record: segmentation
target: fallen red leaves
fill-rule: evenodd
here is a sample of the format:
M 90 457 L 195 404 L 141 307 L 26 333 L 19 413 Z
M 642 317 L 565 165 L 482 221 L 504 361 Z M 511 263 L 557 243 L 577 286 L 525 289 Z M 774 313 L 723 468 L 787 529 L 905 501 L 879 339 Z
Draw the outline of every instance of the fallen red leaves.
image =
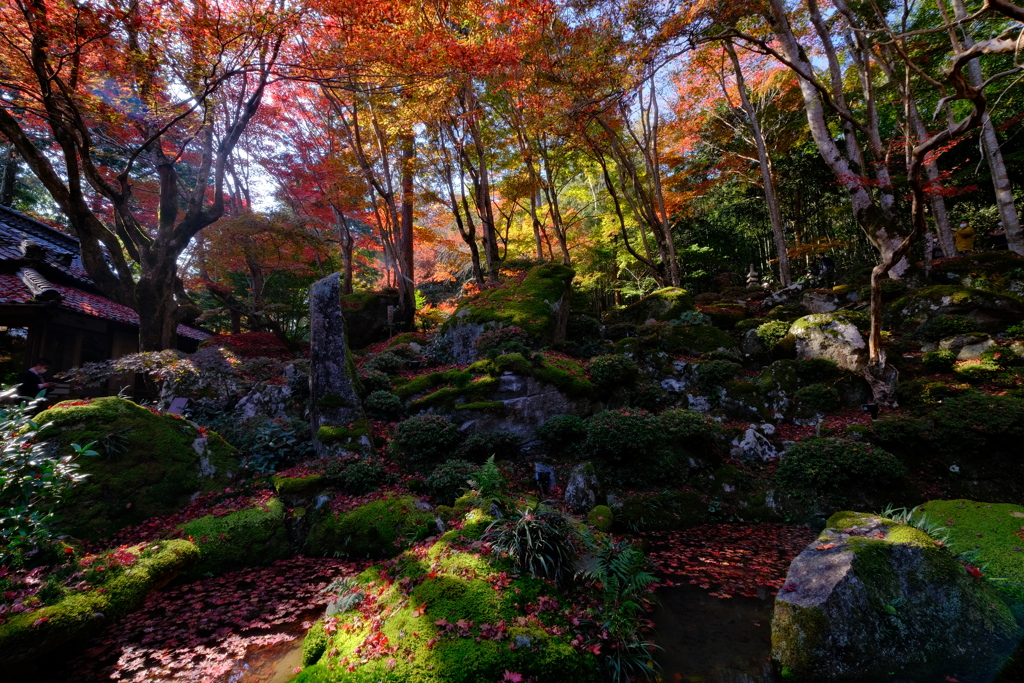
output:
M 818 535 L 809 528 L 775 524 L 716 524 L 700 526 L 680 531 L 645 534 L 645 538 L 651 543 L 650 557 L 660 573 L 671 582 L 685 582 L 713 590 L 712 596 L 722 598 L 735 596 L 762 597 L 774 595 L 783 584 L 790 562 Z
M 67 664 L 68 681 L 165 681 L 192 682 L 239 679 L 256 650 L 301 639 L 309 620 L 318 616 L 329 598 L 319 591 L 334 579 L 363 570 L 368 563 L 323 559 L 296 558 L 277 562 L 267 567 L 251 568 L 173 588 L 151 595 L 141 609 L 97 634 L 78 657 Z

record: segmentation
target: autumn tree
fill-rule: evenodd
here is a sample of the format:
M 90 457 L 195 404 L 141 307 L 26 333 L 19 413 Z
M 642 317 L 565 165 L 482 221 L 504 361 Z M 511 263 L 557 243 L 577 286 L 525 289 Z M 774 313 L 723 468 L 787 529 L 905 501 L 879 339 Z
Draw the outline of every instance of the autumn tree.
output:
M 91 278 L 107 296 L 140 312 L 140 348 L 150 350 L 174 346 L 178 323 L 199 314 L 185 293 L 177 268 L 178 259 L 193 237 L 224 214 L 228 163 L 239 139 L 260 106 L 296 16 L 279 0 L 234 4 L 187 0 L 73 3 L 62 0 L 13 0 L 0 9 L 0 86 L 0 132 L 12 144 L 61 209 L 80 242 L 83 262 Z M 44 147 L 33 140 L 53 140 Z

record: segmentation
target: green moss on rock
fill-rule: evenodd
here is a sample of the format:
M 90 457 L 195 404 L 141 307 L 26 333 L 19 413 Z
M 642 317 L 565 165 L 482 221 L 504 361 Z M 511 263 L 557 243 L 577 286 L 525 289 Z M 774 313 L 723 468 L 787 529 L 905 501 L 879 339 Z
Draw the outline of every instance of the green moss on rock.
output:
M 184 540 L 167 540 L 133 547 L 128 550 L 140 556 L 135 564 L 108 578 L 102 585 L 103 591 L 96 589 L 70 594 L 55 604 L 32 612 L 14 615 L 0 625 L 0 663 L 14 663 L 28 661 L 78 636 L 94 631 L 100 623 L 121 617 L 138 608 L 149 593 L 161 587 L 199 561 L 200 552 L 196 545 Z
M 320 474 L 314 474 L 303 477 L 289 477 L 275 476 L 271 477 L 271 481 L 278 495 L 303 497 L 311 495 L 316 493 L 323 489 L 326 484 L 324 475 Z
M 74 488 L 60 509 L 60 530 L 78 538 L 99 538 L 152 517 L 171 514 L 184 507 L 195 493 L 220 490 L 227 486 L 238 462 L 235 450 L 215 433 L 200 434 L 192 423 L 177 416 L 159 413 L 117 397 L 103 397 L 82 405 L 59 403 L 38 415 L 37 420 L 44 426 L 39 435 L 40 440 L 55 442 L 62 452 L 71 453 L 71 443 L 85 444 L 93 442 L 100 456 L 78 459 L 82 472 L 89 477 Z
M 732 349 L 737 345 L 727 333 L 711 325 L 701 324 L 693 324 L 689 325 L 671 325 L 671 335 L 667 342 L 667 351 L 674 353 L 686 353 L 692 355 L 702 355 L 721 349 Z
M 333 514 L 329 512 L 315 522 L 307 539 L 306 549 L 311 555 L 382 559 L 396 556 L 413 541 L 422 540 L 438 530 L 432 512 L 423 509 L 416 499 L 411 496 L 389 497 L 363 505 L 347 513 Z
M 651 319 L 662 321 L 668 321 L 678 318 L 680 314 L 694 308 L 693 301 L 686 290 L 674 287 L 667 287 L 655 291 L 636 302 L 625 307 L 608 312 L 605 316 L 605 324 L 629 323 L 642 324 Z
M 587 518 L 591 525 L 598 530 L 606 533 L 610 531 L 612 527 L 614 519 L 612 510 L 608 506 L 600 505 L 591 510 L 588 514 Z
M 354 444 L 360 442 L 362 438 L 369 434 L 369 423 L 364 420 L 361 420 L 346 426 L 333 426 L 325 425 L 320 427 L 317 431 L 317 439 L 324 444 Z
M 184 524 L 181 528 L 182 533 L 191 539 L 200 548 L 200 560 L 188 575 L 194 577 L 210 574 L 218 574 L 248 566 L 265 565 L 288 555 L 288 542 L 285 527 L 285 507 L 279 499 L 275 498 L 264 504 L 230 513 L 220 517 L 209 515 Z

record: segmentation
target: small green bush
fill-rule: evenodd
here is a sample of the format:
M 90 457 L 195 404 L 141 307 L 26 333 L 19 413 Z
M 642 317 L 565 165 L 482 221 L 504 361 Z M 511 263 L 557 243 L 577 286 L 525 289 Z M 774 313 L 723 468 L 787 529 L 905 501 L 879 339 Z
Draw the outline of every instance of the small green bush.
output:
M 393 419 L 404 415 L 405 411 L 405 407 L 401 399 L 393 393 L 386 391 L 374 391 L 366 398 L 366 409 L 371 415 L 385 419 Z
M 378 371 L 390 376 L 398 373 L 406 366 L 406 361 L 396 354 L 389 351 L 385 351 L 371 357 L 363 365 L 363 370 L 373 370 Z
M 638 383 L 630 392 L 629 397 L 629 403 L 634 407 L 644 409 L 654 413 L 659 412 L 668 402 L 668 394 L 658 381 L 651 380 Z
M 546 420 L 536 431 L 537 436 L 544 444 L 548 454 L 553 457 L 569 459 L 577 454 L 579 448 L 587 437 L 587 422 L 576 415 L 559 415 Z
M 493 456 L 498 460 L 512 460 L 520 454 L 521 448 L 521 439 L 515 434 L 508 432 L 482 432 L 472 434 L 467 438 L 458 452 L 458 457 L 476 463 L 481 463 Z
M 478 354 L 482 357 L 492 358 L 505 353 L 519 353 L 528 352 L 535 340 L 521 328 L 516 326 L 511 326 L 483 332 L 477 339 L 475 345 Z
M 927 352 L 923 355 L 922 362 L 924 368 L 930 372 L 943 373 L 952 371 L 956 358 L 956 354 L 950 350 L 938 350 L 936 351 Z
M 588 432 L 585 448 L 588 456 L 592 458 L 603 479 L 620 482 L 624 485 L 643 485 L 653 478 L 665 476 L 665 471 L 659 466 L 664 454 L 664 434 L 659 428 L 658 419 L 646 411 L 633 409 L 607 410 L 588 419 Z
M 635 361 L 627 356 L 617 354 L 594 357 L 588 364 L 588 373 L 594 384 L 603 389 L 607 390 L 619 387 L 627 387 L 635 384 L 639 375 L 639 370 Z
M 437 415 L 422 415 L 409 418 L 398 425 L 394 442 L 399 452 L 414 466 L 439 463 L 453 456 L 462 444 L 465 436 L 449 418 Z
M 839 392 L 834 388 L 821 383 L 809 385 L 798 390 L 794 396 L 798 408 L 818 414 L 830 414 L 839 408 L 840 402 Z
M 576 314 L 570 316 L 567 325 L 566 339 L 582 343 L 590 342 L 594 340 L 599 340 L 601 336 L 601 324 L 599 320 L 589 315 Z
M 613 524 L 613 511 L 608 507 L 603 505 L 599 505 L 589 512 L 587 518 L 590 524 L 599 531 L 606 533 L 610 532 Z
M 363 495 L 378 490 L 384 486 L 395 482 L 397 477 L 389 471 L 381 460 L 356 456 L 335 459 L 329 462 L 326 468 L 326 476 L 349 493 L 356 496 Z
M 870 434 L 872 441 L 886 445 L 892 444 L 907 447 L 918 445 L 925 436 L 926 431 L 924 422 L 918 419 L 901 415 L 891 415 L 871 423 Z
M 719 360 L 696 363 L 697 385 L 705 391 L 710 391 L 723 385 L 737 376 L 742 369 L 741 365 L 735 362 Z
M 682 449 L 700 455 L 705 455 L 716 450 L 718 441 L 722 438 L 722 429 L 718 424 L 704 414 L 689 410 L 679 408 L 665 411 L 658 418 L 659 431 L 667 443 L 669 448 L 676 449 Z
M 977 323 L 969 317 L 954 315 L 947 315 L 935 318 L 924 324 L 917 332 L 917 336 L 922 339 L 935 342 L 948 337 L 979 331 Z
M 391 391 L 392 387 L 391 378 L 385 373 L 378 370 L 364 368 L 360 369 L 360 376 L 364 390 L 368 394 L 378 391 Z
M 427 478 L 425 483 L 427 490 L 434 498 L 438 504 L 451 505 L 467 487 L 468 481 L 477 472 L 477 467 L 472 463 L 466 460 L 455 458 L 438 465 Z
M 980 454 L 997 449 L 1005 449 L 1019 454 L 1021 441 L 1024 436 L 1024 400 L 1003 396 L 986 395 L 975 390 L 962 395 L 947 399 L 933 413 L 935 440 L 938 447 L 952 454 Z
M 904 475 L 906 470 L 902 463 L 892 455 L 875 445 L 839 439 L 819 438 L 797 442 L 782 459 L 776 474 L 776 481 L 785 490 L 807 494 L 812 498 L 826 496 L 839 505 L 845 500 L 846 489 L 852 485 L 867 483 L 871 485 L 883 486 L 894 482 Z

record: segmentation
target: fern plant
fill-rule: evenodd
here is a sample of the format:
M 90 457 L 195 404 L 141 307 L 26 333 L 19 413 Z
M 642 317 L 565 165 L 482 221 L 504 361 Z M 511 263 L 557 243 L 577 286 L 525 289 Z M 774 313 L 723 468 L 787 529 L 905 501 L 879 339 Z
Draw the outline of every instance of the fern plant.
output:
M 320 591 L 324 593 L 335 593 L 335 598 L 328 605 L 325 611 L 325 618 L 344 613 L 358 605 L 366 596 L 363 592 L 355 590 L 358 584 L 353 577 L 344 577 L 333 582 Z
M 495 456 L 491 455 L 481 468 L 477 470 L 472 479 L 468 480 L 468 484 L 476 490 L 482 498 L 496 498 L 502 491 L 507 489 L 507 483 L 500 470 L 495 463 Z

